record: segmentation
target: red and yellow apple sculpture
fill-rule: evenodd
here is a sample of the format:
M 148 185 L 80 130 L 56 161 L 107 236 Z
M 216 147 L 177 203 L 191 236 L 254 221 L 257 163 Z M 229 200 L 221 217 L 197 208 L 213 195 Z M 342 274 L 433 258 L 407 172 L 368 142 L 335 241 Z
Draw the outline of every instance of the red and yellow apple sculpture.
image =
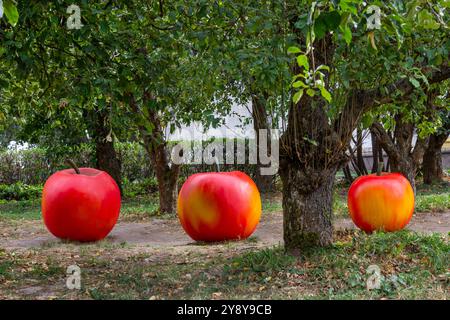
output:
M 117 221 L 119 215 L 121 203 L 120 191 L 116 183 L 110 175 L 103 171 L 90 168 L 79 168 L 59 171 L 52 175 L 46 182 L 44 186 L 42 200 L 42 211 L 44 223 L 49 231 L 58 238 L 84 242 L 96 241 L 105 238 L 113 228 Z
M 384 173 L 379 175 L 373 174 L 360 177 L 353 182 L 348 193 L 348 206 L 351 217 L 356 226 L 365 231 L 370 233 L 376 230 L 389 231 L 395 231 L 403 229 L 409 222 L 412 216 L 414 209 L 414 192 L 408 180 L 402 175 L 398 173 Z
M 178 214 L 182 227 L 191 238 L 198 241 L 216 241 L 244 239 L 251 235 L 259 222 L 261 214 L 261 198 L 257 187 L 249 176 L 239 171 L 232 172 L 202 173 L 195 174 L 189 177 L 181 188 L 178 199 Z

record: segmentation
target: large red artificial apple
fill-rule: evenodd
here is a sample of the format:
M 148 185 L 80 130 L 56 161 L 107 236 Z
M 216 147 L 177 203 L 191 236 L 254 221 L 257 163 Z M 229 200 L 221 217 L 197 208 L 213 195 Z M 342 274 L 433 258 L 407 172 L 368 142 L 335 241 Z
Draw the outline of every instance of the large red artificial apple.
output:
M 103 171 L 90 168 L 80 168 L 79 170 L 69 169 L 57 172 L 50 177 L 46 182 L 44 186 L 42 198 L 42 211 L 44 223 L 49 231 L 58 238 L 84 242 L 101 240 L 106 237 L 113 228 L 117 221 L 119 215 L 121 203 L 120 191 L 116 183 L 110 175 Z
M 375 230 L 390 231 L 395 231 L 400 230 L 408 224 L 412 216 L 414 209 L 414 192 L 408 180 L 402 175 L 398 173 L 384 173 L 379 175 L 373 174 L 360 177 L 352 183 L 348 193 L 348 204 L 350 215 L 354 223 L 361 229 L 369 233 Z
M 190 176 L 181 188 L 178 199 L 178 215 L 183 228 L 190 237 L 198 241 L 216 241 L 240 239 L 245 239 L 253 233 L 260 219 L 261 213 L 261 200 L 259 191 L 251 178 L 242 172 L 234 171 L 235 172 L 201 173 Z

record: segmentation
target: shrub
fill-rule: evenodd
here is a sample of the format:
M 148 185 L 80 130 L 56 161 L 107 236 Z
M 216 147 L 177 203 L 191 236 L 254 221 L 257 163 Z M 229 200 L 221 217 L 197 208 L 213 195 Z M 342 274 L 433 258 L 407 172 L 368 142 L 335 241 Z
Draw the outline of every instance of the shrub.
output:
M 0 200 L 29 200 L 38 198 L 41 196 L 43 187 L 42 185 L 28 185 L 20 182 L 15 184 L 5 185 L 0 185 Z
M 158 191 L 158 186 L 156 178 L 151 177 L 153 178 L 145 178 L 144 180 L 140 181 L 135 181 L 131 182 L 127 179 L 123 179 L 123 190 L 125 197 L 134 197 L 142 195 L 147 195 L 150 193 L 154 193 Z
M 86 144 L 82 144 L 75 146 L 62 146 L 55 149 L 47 149 L 39 147 L 34 147 L 26 149 L 0 150 L 0 184 L 13 185 L 20 183 L 24 185 L 42 185 L 50 175 L 57 171 L 68 167 L 65 163 L 66 158 L 70 158 L 81 167 L 95 167 L 95 153 L 92 145 Z M 144 194 L 157 190 L 155 177 L 146 151 L 139 143 L 131 142 L 122 143 L 118 142 L 115 147 L 119 158 L 122 164 L 122 176 L 125 194 L 130 196 Z M 182 166 L 180 173 L 179 186 L 191 175 L 195 173 L 217 171 L 216 164 L 201 164 Z M 248 174 L 253 178 L 255 177 L 257 166 L 248 164 L 224 164 L 219 166 L 221 171 L 230 171 L 239 170 Z M 203 148 L 211 142 L 203 141 Z M 245 150 L 248 156 L 248 143 Z M 168 144 L 173 145 L 178 142 L 171 142 Z M 187 140 L 184 144 L 191 144 Z M 237 147 L 234 152 L 237 153 Z

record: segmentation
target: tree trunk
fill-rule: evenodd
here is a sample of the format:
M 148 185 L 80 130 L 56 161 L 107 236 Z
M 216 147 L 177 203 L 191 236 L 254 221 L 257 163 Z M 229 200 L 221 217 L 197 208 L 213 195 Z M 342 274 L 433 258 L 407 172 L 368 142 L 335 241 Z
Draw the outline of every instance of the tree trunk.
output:
M 286 249 L 294 252 L 312 247 L 325 246 L 332 243 L 333 230 L 332 223 L 332 206 L 334 178 L 338 169 L 349 161 L 345 152 L 351 140 L 351 134 L 356 127 L 357 120 L 345 118 L 341 119 L 340 124 L 330 122 L 326 102 L 320 95 L 310 96 L 305 93 L 296 104 L 292 101 L 289 108 L 287 126 L 280 140 L 280 160 L 279 172 L 283 185 L 284 244 Z M 332 34 L 327 34 L 315 48 L 311 62 L 315 65 L 330 65 L 329 58 L 333 56 L 335 48 L 332 44 Z M 291 70 L 294 75 L 301 73 L 303 69 L 294 63 Z M 305 39 L 299 31 L 297 35 L 300 42 Z M 328 87 L 328 73 L 324 78 L 324 82 Z M 294 30 L 295 21 L 291 21 Z
M 177 210 L 177 204 L 178 188 L 177 183 L 180 169 L 180 165 L 174 164 L 170 164 L 169 155 L 167 148 L 167 144 L 164 138 L 163 132 L 155 113 L 149 112 L 154 119 L 152 123 L 156 126 L 151 132 L 147 132 L 144 127 L 140 129 L 143 135 L 144 146 L 148 154 L 158 182 L 160 213 L 165 214 L 175 214 Z
M 378 170 L 379 162 L 383 160 L 381 159 L 380 161 L 379 157 L 379 153 L 380 149 L 376 135 L 374 134 L 372 130 L 370 130 L 371 135 L 372 153 L 372 162 L 373 160 L 372 166 L 371 173 L 376 173 Z
M 265 103 L 266 103 L 268 96 L 260 94 L 262 95 L 252 95 L 252 110 L 253 126 L 255 131 L 255 135 L 257 150 L 257 167 L 255 177 L 255 182 L 260 192 L 268 192 L 274 189 L 274 175 L 261 175 L 261 168 L 266 167 L 261 162 L 259 152 L 260 141 L 259 140 L 259 129 L 267 129 L 267 146 L 268 156 L 270 156 L 271 144 L 271 136 L 268 117 L 267 115 Z
M 324 246 L 329 245 L 332 241 L 332 211 L 333 187 L 336 170 L 334 169 L 329 172 L 327 177 L 323 180 L 317 188 L 313 189 L 309 188 L 308 183 L 310 183 L 309 175 L 304 173 L 295 163 L 280 163 L 280 173 L 283 184 L 283 204 L 284 226 L 284 240 L 286 249 L 290 251 L 316 246 Z
M 360 129 L 358 126 L 357 131 L 357 139 L 356 143 L 357 153 L 357 165 L 360 171 L 363 175 L 367 175 L 368 173 L 364 160 L 363 153 L 363 139 L 361 127 Z
M 130 105 L 137 115 L 142 117 L 138 126 L 139 131 L 142 137 L 144 147 L 147 152 L 158 182 L 160 213 L 165 214 L 175 214 L 177 210 L 177 202 L 178 190 L 177 185 L 180 168 L 179 164 L 170 163 L 170 154 L 168 150 L 167 142 L 164 135 L 163 126 L 156 110 L 149 108 L 144 113 L 139 107 L 133 95 L 130 94 Z M 156 99 L 149 92 L 145 92 L 143 96 L 143 109 L 147 106 L 149 101 Z M 148 130 L 149 126 L 142 124 L 144 122 L 152 125 L 152 129 Z
M 348 184 L 351 184 L 354 180 L 350 170 L 349 164 L 347 164 L 342 168 L 344 175 L 345 179 Z
M 116 182 L 122 194 L 121 162 L 114 147 L 114 140 L 109 123 L 109 113 L 107 109 L 95 110 L 94 120 L 93 137 L 95 142 L 96 164 L 97 168 L 107 172 Z
M 177 212 L 177 207 L 178 185 L 177 187 L 180 166 L 176 165 L 169 166 L 168 162 L 161 160 L 167 156 L 165 155 L 161 155 L 166 153 L 165 146 L 158 146 L 158 150 L 153 154 L 154 157 L 156 152 L 156 158 L 153 165 L 158 183 L 159 196 L 160 212 L 163 213 L 173 214 Z
M 442 159 L 442 152 L 441 150 L 443 145 L 447 139 L 449 134 L 446 130 L 444 133 L 431 135 L 430 137 L 429 144 L 424 154 L 422 167 L 424 183 L 429 184 L 442 181 L 443 176 Z

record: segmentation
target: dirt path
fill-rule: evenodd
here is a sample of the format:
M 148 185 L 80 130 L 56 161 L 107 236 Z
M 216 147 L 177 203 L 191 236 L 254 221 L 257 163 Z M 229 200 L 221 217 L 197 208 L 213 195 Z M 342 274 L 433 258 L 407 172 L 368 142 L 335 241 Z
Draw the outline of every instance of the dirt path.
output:
M 149 222 L 119 222 L 105 241 L 109 245 L 131 245 L 135 247 L 159 249 L 181 247 L 201 250 L 207 250 L 206 246 L 198 245 L 187 236 L 176 219 L 153 219 Z M 48 233 L 41 221 L 20 221 L 4 223 L 0 221 L 0 247 L 10 250 L 51 247 L 59 247 L 67 244 L 57 239 Z M 282 212 L 264 214 L 261 222 L 250 240 L 239 242 L 240 247 L 268 247 L 282 243 Z M 416 213 L 406 229 L 427 233 L 435 232 L 447 234 L 450 230 L 450 212 L 442 213 Z M 347 218 L 340 218 L 335 221 L 335 229 L 339 230 L 355 228 L 351 220 Z

